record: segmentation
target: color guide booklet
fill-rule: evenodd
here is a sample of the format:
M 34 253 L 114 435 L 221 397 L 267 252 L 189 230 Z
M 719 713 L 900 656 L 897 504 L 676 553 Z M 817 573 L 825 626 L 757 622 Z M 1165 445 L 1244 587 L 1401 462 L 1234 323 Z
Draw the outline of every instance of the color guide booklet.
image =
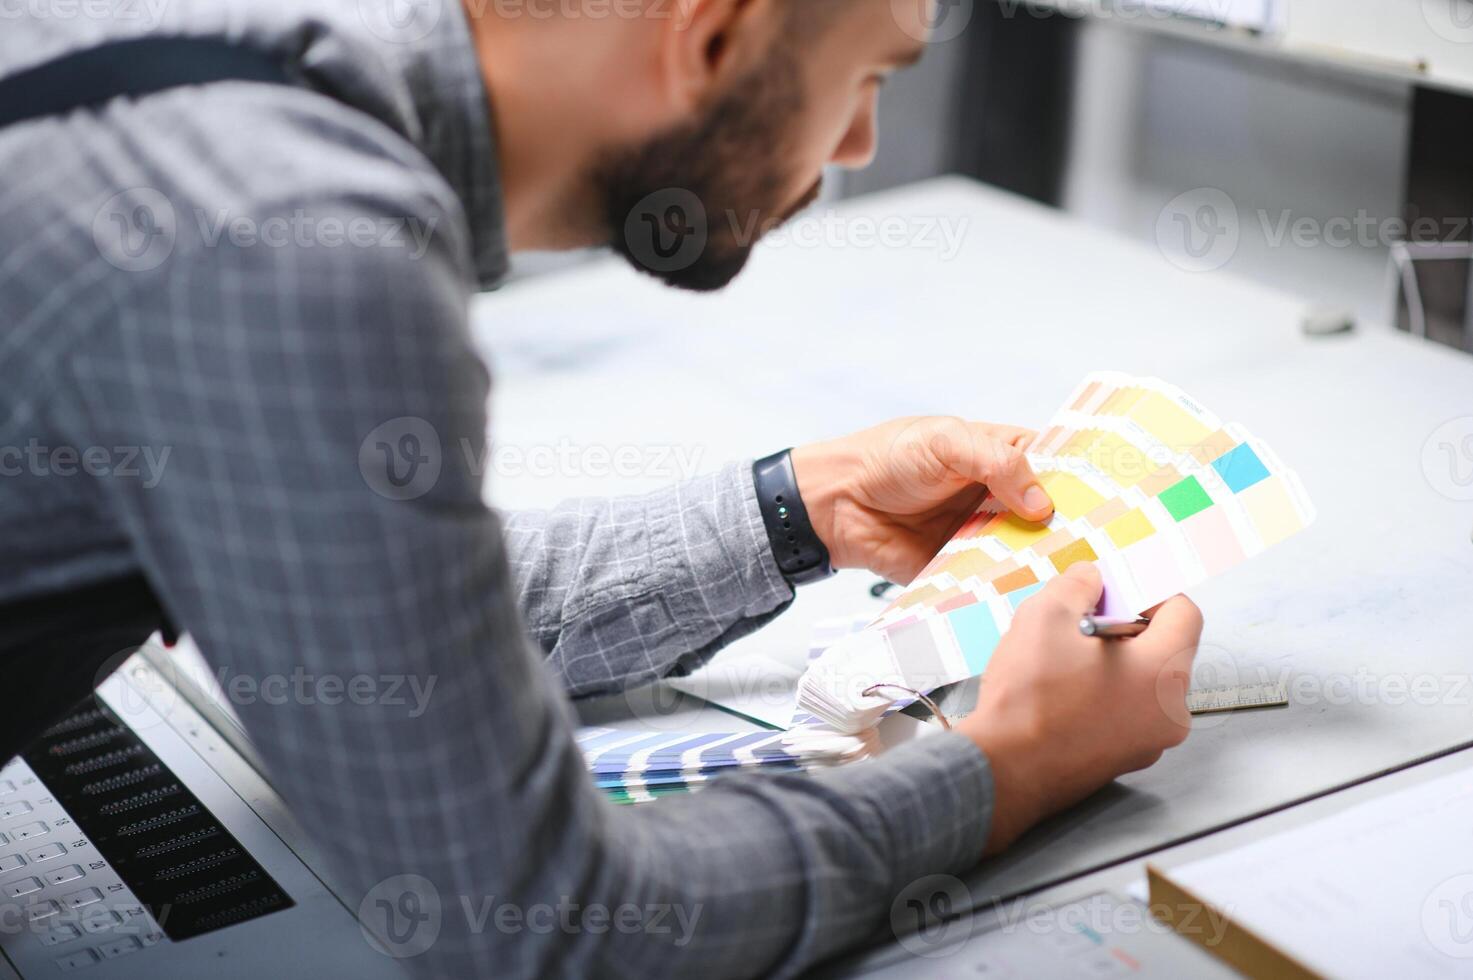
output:
M 921 693 L 981 674 L 1021 603 L 1077 561 L 1096 562 L 1106 585 L 1099 615 L 1131 618 L 1297 533 L 1312 522 L 1316 513 L 1298 477 L 1264 444 L 1236 424 L 1226 424 L 1178 388 L 1156 379 L 1100 372 L 1086 378 L 1028 449 L 1028 458 L 1056 507 L 1046 524 L 1022 521 L 989 496 L 917 578 L 862 632 L 840 640 L 813 661 L 799 683 L 800 708 L 840 733 L 855 733 L 871 727 L 911 691 Z
M 874 736 L 855 738 L 828 733 L 828 737 L 810 737 L 795 745 L 784 732 L 657 732 L 586 728 L 579 731 L 576 741 L 597 787 L 616 804 L 650 803 L 662 796 L 696 791 L 715 778 L 738 772 L 780 773 L 801 771 L 853 761 L 877 752 Z
M 802 710 L 789 706 L 779 719 L 763 723 L 783 730 L 745 733 L 692 731 L 651 732 L 637 728 L 622 730 L 598 727 L 580 729 L 576 740 L 597 787 L 616 804 L 639 804 L 703 789 L 718 777 L 739 773 L 783 774 L 841 765 L 876 755 L 898 743 L 935 733 L 936 726 L 898 714 L 876 727 L 853 735 L 841 735 Z M 807 656 L 810 663 L 840 638 L 863 629 L 872 617 L 869 613 L 821 621 L 815 625 Z M 703 686 L 698 694 L 709 694 Z

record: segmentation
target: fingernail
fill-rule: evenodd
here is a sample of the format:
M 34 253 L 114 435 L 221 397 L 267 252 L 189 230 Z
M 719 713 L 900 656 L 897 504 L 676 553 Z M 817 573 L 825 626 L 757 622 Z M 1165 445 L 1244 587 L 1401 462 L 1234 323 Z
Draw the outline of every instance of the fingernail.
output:
M 1046 510 L 1050 508 L 1051 504 L 1050 498 L 1040 486 L 1035 484 L 1027 489 L 1023 497 L 1023 503 L 1029 510 L 1036 511 Z

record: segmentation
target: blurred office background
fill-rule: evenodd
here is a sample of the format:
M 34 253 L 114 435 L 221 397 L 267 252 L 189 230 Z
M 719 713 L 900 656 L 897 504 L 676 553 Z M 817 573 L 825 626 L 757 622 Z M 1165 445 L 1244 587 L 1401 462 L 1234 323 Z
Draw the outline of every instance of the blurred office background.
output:
M 1227 233 L 1235 238 L 1199 266 L 1245 276 L 1300 295 L 1331 323 L 1344 314 L 1366 322 L 1392 323 L 1473 350 L 1473 262 L 1473 0 L 1049 0 L 944 0 L 936 40 L 920 69 L 897 77 L 882 95 L 882 149 L 873 169 L 842 177 L 842 194 L 864 193 L 946 172 L 966 173 L 1158 247 L 1181 248 L 1176 236 Z
M 880 155 L 868 171 L 832 175 L 828 200 L 878 191 L 947 173 L 966 174 L 1163 250 L 1164 258 L 1194 270 L 1244 276 L 1304 298 L 1307 316 L 1323 330 L 1351 323 L 1390 325 L 1473 351 L 1473 0 L 940 0 L 935 36 L 921 67 L 899 74 L 882 93 Z M 563 266 L 577 258 L 537 256 L 517 260 L 521 275 Z

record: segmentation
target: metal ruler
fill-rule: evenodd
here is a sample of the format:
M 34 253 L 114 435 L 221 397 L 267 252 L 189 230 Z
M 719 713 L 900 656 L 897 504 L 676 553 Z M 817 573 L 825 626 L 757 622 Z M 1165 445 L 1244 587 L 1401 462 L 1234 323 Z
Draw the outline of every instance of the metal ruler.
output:
M 1273 706 L 1283 706 L 1289 703 L 1286 686 L 1280 682 L 1263 682 L 1250 684 L 1217 686 L 1190 691 L 1187 695 L 1187 705 L 1192 715 Z

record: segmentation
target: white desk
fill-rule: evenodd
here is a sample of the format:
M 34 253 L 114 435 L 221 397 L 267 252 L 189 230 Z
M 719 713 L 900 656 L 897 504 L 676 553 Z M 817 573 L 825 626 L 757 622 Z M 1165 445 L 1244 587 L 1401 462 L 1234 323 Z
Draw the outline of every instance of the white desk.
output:
M 843 218 L 896 216 L 968 222 L 959 254 L 947 262 L 935 248 L 781 246 L 760 251 L 747 275 L 722 295 L 699 297 L 667 291 L 611 262 L 515 286 L 480 302 L 474 323 L 498 373 L 492 429 L 502 446 L 675 447 L 696 455 L 703 469 L 909 413 L 955 413 L 997 421 L 1040 425 L 1086 371 L 1107 368 L 1166 377 L 1263 437 L 1301 474 L 1321 513 L 1315 528 L 1196 592 L 1207 618 L 1204 658 L 1251 678 L 1259 667 L 1286 674 L 1298 702 L 1284 709 L 1202 718 L 1189 741 L 1146 772 L 1131 775 L 1036 831 L 973 875 L 974 896 L 1016 896 L 1473 741 L 1473 506 L 1438 494 L 1422 469 L 1423 445 L 1441 424 L 1459 417 L 1473 434 L 1473 359 L 1376 328 L 1339 338 L 1307 339 L 1298 330 L 1302 304 L 1292 297 L 1227 277 L 1182 272 L 1152 250 L 1073 223 L 1055 212 L 958 180 L 943 180 L 842 205 Z M 500 506 L 539 505 L 571 493 L 635 493 L 676 478 L 670 467 L 630 477 L 580 475 L 599 468 L 597 451 L 546 477 L 493 472 L 490 496 Z M 855 610 L 870 578 L 843 577 L 806 596 L 777 625 L 730 650 L 798 655 L 813 617 Z M 1413 703 L 1417 684 L 1429 685 L 1436 704 Z

